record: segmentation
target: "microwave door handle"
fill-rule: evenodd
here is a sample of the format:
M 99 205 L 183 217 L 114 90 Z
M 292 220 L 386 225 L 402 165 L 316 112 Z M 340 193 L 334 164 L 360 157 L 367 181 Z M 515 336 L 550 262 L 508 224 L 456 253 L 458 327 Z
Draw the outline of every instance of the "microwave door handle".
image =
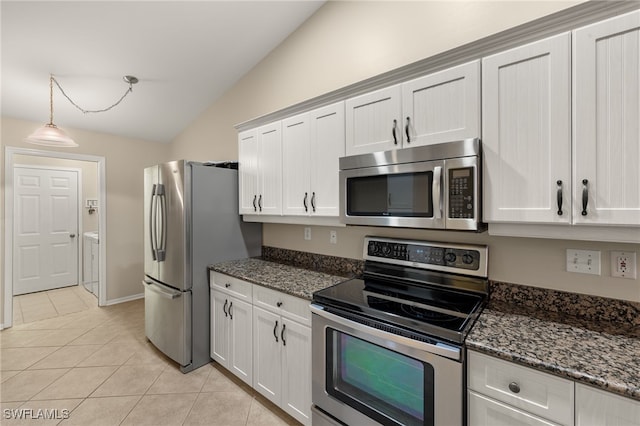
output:
M 434 209 L 434 219 L 442 219 L 442 187 L 441 183 L 442 175 L 442 168 L 443 167 L 439 166 L 434 167 L 432 189 L 432 197 Z

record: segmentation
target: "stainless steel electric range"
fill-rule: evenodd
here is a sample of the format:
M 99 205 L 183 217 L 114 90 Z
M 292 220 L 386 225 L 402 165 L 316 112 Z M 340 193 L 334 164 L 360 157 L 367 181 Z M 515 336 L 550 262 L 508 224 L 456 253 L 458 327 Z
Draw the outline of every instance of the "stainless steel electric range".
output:
M 360 425 L 364 424 L 449 426 L 465 424 L 465 365 L 464 340 L 488 299 L 487 260 L 488 248 L 484 246 L 366 237 L 364 243 L 364 272 L 361 278 L 346 281 L 315 293 L 311 307 L 312 315 L 313 378 L 312 389 L 314 425 Z

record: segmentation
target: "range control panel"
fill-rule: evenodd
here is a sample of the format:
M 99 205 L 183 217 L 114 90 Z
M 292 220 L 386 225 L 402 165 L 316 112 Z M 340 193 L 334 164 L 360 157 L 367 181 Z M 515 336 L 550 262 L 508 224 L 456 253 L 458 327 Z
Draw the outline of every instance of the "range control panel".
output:
M 487 254 L 488 250 L 486 246 L 464 245 L 408 240 L 401 240 L 373 237 L 365 237 L 365 259 L 379 262 L 403 265 L 450 272 L 459 272 L 467 274 L 471 271 L 477 272 L 472 275 L 486 276 L 487 260 Z

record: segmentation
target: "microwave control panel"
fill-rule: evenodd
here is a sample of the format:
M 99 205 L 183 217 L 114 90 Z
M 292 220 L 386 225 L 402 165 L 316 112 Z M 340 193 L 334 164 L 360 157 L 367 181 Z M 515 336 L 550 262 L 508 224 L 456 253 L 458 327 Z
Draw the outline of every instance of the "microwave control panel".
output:
M 474 206 L 476 201 L 474 197 L 475 182 L 474 181 L 474 172 L 472 167 L 450 169 L 448 178 L 449 186 L 449 205 L 448 218 L 457 219 L 474 219 Z

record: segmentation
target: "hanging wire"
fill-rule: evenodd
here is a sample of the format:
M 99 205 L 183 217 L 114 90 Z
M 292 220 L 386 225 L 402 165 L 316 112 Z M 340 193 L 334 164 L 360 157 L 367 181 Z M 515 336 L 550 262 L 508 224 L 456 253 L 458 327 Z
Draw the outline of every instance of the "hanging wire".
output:
M 67 95 L 53 75 L 51 75 L 51 81 L 54 82 L 64 96 L 68 99 L 70 103 L 85 114 L 90 113 L 96 113 L 105 112 L 110 110 L 121 103 L 128 94 L 132 92 L 132 87 L 133 81 L 129 81 L 129 87 L 122 96 L 119 100 L 110 106 L 103 109 L 95 110 L 88 110 L 84 109 L 78 105 Z M 52 84 L 51 89 L 52 91 Z

